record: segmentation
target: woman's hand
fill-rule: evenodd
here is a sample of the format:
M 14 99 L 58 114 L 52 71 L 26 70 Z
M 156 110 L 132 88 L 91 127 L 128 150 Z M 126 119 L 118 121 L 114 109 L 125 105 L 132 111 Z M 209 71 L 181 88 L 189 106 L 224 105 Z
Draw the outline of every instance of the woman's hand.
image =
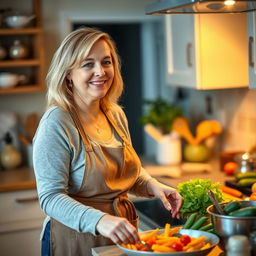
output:
M 172 216 L 173 218 L 175 217 L 180 218 L 180 216 L 179 211 L 182 205 L 182 198 L 181 196 L 176 189 L 173 188 L 165 185 L 159 182 L 154 179 L 153 179 L 148 182 L 148 191 L 149 195 L 153 196 L 160 199 L 162 202 L 166 209 L 172 212 Z
M 129 243 L 134 244 L 139 242 L 140 240 L 138 233 L 136 229 L 127 219 L 106 214 L 99 221 L 96 226 L 96 230 L 102 235 L 110 239 L 115 243 L 117 244 L 124 243 Z

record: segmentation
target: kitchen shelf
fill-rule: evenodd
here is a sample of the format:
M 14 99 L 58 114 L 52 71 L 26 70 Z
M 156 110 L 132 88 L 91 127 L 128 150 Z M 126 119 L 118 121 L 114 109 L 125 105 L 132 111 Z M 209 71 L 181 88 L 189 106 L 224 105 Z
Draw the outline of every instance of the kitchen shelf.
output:
M 38 84 L 32 84 L 28 85 L 20 85 L 16 87 L 12 88 L 2 89 L 1 87 L 0 91 L 0 95 L 11 94 L 17 94 L 26 93 L 39 92 L 44 90 L 44 86 L 42 86 Z
M 38 34 L 42 32 L 42 29 L 40 28 L 32 28 L 16 29 L 12 29 L 2 28 L 4 29 L 0 29 L 0 35 L 13 35 L 30 34 Z
M 12 60 L 0 61 L 0 67 L 10 67 L 27 66 L 36 66 L 40 65 L 40 60 L 38 59 L 29 59 L 25 60 Z
M 45 90 L 44 74 L 45 60 L 44 61 L 45 56 L 44 43 L 41 15 L 41 0 L 27 0 L 27 7 L 31 9 L 36 18 L 31 23 L 30 27 L 21 28 L 17 29 L 7 28 L 0 28 L 0 33 L 1 43 L 8 49 L 10 46 L 10 41 L 22 39 L 25 39 L 26 43 L 29 48 L 30 52 L 28 59 L 11 60 L 13 59 L 0 60 L 0 72 L 9 72 L 14 73 L 20 75 L 27 75 L 29 80 L 28 85 L 18 85 L 12 88 L 0 89 L 0 95 L 11 94 L 18 94 L 36 92 Z M 1 9 L 1 3 L 0 6 Z

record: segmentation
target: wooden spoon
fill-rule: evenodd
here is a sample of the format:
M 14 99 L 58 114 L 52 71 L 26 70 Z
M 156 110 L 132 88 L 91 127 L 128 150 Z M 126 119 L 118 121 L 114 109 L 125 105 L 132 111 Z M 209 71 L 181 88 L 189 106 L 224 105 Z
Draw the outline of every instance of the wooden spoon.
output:
M 178 134 L 186 139 L 189 144 L 196 144 L 196 141 L 189 128 L 188 121 L 186 118 L 182 117 L 177 117 L 174 121 L 172 127 L 172 129 L 178 133 Z

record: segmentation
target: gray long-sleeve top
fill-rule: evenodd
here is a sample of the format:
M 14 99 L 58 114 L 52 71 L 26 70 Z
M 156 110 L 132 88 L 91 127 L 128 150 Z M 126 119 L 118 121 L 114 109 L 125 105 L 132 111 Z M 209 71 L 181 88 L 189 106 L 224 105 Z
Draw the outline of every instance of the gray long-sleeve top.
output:
M 82 184 L 85 168 L 86 170 L 85 150 L 83 142 L 81 137 L 69 113 L 57 107 L 53 107 L 46 111 L 41 120 L 37 131 L 33 141 L 33 160 L 40 205 L 47 216 L 45 223 L 52 217 L 67 226 L 79 232 L 90 232 L 95 235 L 95 227 L 100 218 L 106 213 L 88 206 L 82 204 L 71 198 L 68 194 L 75 194 L 80 188 Z M 132 188 L 130 192 L 140 196 L 149 197 L 146 186 L 148 181 L 153 178 L 142 168 L 141 168 L 139 177 Z M 124 112 L 120 109 L 112 113 L 115 120 L 126 136 L 130 140 L 128 125 Z

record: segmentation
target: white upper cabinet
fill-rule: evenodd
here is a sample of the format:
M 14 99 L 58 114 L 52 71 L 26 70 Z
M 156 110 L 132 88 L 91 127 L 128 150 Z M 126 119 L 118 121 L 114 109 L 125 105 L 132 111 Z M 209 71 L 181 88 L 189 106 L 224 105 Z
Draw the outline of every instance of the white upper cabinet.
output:
M 186 14 L 181 15 L 165 15 L 166 33 L 167 59 L 167 80 L 168 84 L 176 86 L 198 89 L 222 89 L 229 88 L 248 87 L 249 82 L 248 65 L 248 43 L 246 14 L 198 14 L 194 15 Z
M 250 12 L 247 14 L 248 32 L 248 36 L 249 34 L 248 41 L 248 50 L 249 54 L 248 58 L 249 68 L 249 87 L 253 89 L 256 89 L 256 71 L 255 62 L 256 58 L 255 54 L 256 42 L 255 44 L 256 34 L 256 29 L 255 24 L 256 20 L 256 16 L 255 12 Z

